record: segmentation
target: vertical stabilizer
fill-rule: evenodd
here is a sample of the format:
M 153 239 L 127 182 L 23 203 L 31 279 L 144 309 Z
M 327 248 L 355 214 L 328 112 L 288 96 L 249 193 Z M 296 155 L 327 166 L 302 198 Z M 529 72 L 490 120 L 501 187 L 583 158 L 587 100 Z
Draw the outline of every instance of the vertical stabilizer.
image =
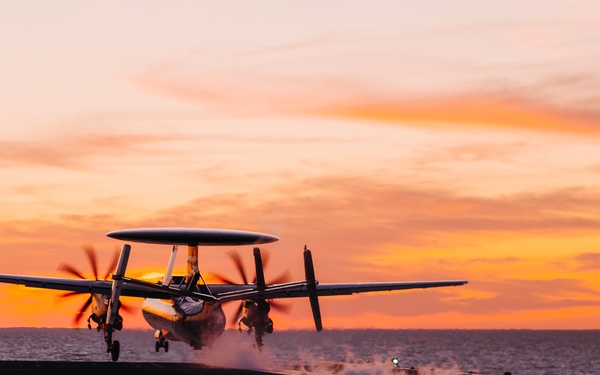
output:
M 304 261 L 305 271 L 307 286 L 311 308 L 312 311 L 316 329 L 317 331 L 321 331 L 323 329 L 316 285 L 319 283 L 315 278 L 315 272 L 311 252 L 305 245 L 304 252 Z

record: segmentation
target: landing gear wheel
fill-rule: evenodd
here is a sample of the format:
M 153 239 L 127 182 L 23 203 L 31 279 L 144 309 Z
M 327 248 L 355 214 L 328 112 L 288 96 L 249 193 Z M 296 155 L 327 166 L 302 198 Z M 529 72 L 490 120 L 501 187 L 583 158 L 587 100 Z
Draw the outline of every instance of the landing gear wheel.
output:
M 115 340 L 110 351 L 111 351 L 111 357 L 112 361 L 117 361 L 119 357 L 120 349 L 120 342 L 116 340 Z
M 166 354 L 168 352 L 169 348 L 169 342 L 163 337 L 160 338 L 160 339 L 156 341 L 155 346 L 156 353 L 157 352 L 159 352 L 161 347 L 164 348 Z

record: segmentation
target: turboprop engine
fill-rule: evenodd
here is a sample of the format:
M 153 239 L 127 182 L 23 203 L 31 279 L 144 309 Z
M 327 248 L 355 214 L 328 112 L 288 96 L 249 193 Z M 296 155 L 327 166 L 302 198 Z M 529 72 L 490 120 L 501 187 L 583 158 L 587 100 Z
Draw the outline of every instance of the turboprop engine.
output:
M 238 322 L 238 328 L 241 333 L 243 323 L 247 328 L 248 333 L 254 332 L 261 337 L 263 333 L 273 333 L 273 321 L 268 315 L 271 308 L 270 304 L 265 300 L 244 300 L 242 303 L 242 316 Z
M 282 312 L 289 312 L 290 306 L 285 304 L 279 303 L 272 300 L 268 301 L 264 299 L 247 299 L 242 300 L 231 322 L 233 325 L 237 324 L 239 331 L 243 331 L 242 324 L 246 326 L 248 334 L 254 332 L 257 346 L 259 349 L 263 343 L 262 338 L 265 333 L 273 333 L 273 321 L 268 315 L 272 308 Z M 260 249 L 256 247 L 253 251 L 255 263 L 255 278 L 251 282 L 256 284 L 258 290 L 264 290 L 267 284 L 265 282 L 264 270 L 269 258 L 268 253 L 263 257 Z M 233 251 L 228 254 L 232 259 L 244 284 L 248 284 L 248 280 L 240 256 L 237 252 Z M 288 269 L 278 277 L 272 281 L 269 285 L 288 282 L 292 277 Z M 234 285 L 237 283 L 223 276 L 215 274 L 214 277 L 227 284 Z
M 87 321 L 89 330 L 91 327 L 91 320 L 97 324 L 97 331 L 103 330 L 107 347 L 107 352 L 111 353 L 112 360 L 117 361 L 119 356 L 120 348 L 120 343 L 116 340 L 112 341 L 112 333 L 116 330 L 120 331 L 123 327 L 123 319 L 119 313 L 120 309 L 127 310 L 121 303 L 119 299 L 123 282 L 122 279 L 126 268 L 130 250 L 130 245 L 124 244 L 120 254 L 116 253 L 103 279 L 107 281 L 111 271 L 116 267 L 116 271 L 113 275 L 111 294 L 90 293 L 90 295 L 79 311 L 74 320 L 74 324 L 78 324 L 86 310 L 91 306 L 93 311 L 88 317 Z M 97 262 L 95 251 L 90 245 L 83 248 L 93 269 L 94 280 L 99 281 L 98 275 Z M 59 266 L 59 270 L 66 272 L 81 279 L 87 279 L 76 268 L 67 264 L 63 263 Z M 78 291 L 72 291 L 63 294 L 61 298 L 69 297 L 86 293 Z
M 84 316 L 86 311 L 91 307 L 91 312 L 87 319 L 87 325 L 90 330 L 92 328 L 91 321 L 97 324 L 96 330 L 99 331 L 103 328 L 106 322 L 109 303 L 110 301 L 110 295 L 95 293 L 90 293 L 87 299 L 78 311 L 73 320 L 73 324 L 77 326 Z M 119 257 L 118 249 L 115 254 L 103 277 L 99 279 L 98 268 L 98 264 L 96 250 L 91 246 L 84 246 L 83 249 L 90 264 L 93 274 L 94 280 L 103 280 L 107 281 L 111 273 L 115 270 Z M 65 263 L 61 263 L 58 268 L 61 271 L 81 279 L 87 278 L 74 266 Z M 63 299 L 88 293 L 85 292 L 71 291 L 62 294 L 59 298 Z M 123 319 L 119 314 L 116 319 L 115 330 L 121 330 Z M 129 309 L 120 303 L 120 309 L 127 312 Z

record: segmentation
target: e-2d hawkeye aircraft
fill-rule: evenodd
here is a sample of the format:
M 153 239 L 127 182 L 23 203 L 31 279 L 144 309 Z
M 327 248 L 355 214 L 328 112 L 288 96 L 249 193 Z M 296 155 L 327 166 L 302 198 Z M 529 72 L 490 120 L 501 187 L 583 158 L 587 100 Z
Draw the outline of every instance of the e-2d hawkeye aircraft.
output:
M 318 298 L 324 296 L 347 295 L 355 293 L 466 285 L 466 280 L 354 283 L 320 283 L 316 280 L 311 251 L 305 247 L 303 252 L 305 273 L 305 280 L 270 284 L 265 283 L 262 255 L 259 248 L 254 247 L 254 254 L 256 277 L 250 284 L 241 270 L 244 284 L 236 284 L 225 278 L 219 277 L 223 284 L 207 284 L 199 271 L 198 262 L 198 246 L 229 246 L 265 244 L 280 240 L 276 236 L 256 232 L 201 228 L 143 228 L 120 230 L 107 233 L 108 237 L 129 242 L 171 245 L 172 250 L 163 280 L 156 283 L 126 277 L 125 273 L 131 248 L 129 244 L 123 244 L 112 280 L 98 280 L 95 259 L 89 254 L 96 280 L 86 279 L 72 267 L 63 265 L 64 269 L 80 279 L 0 274 L 0 282 L 24 285 L 30 287 L 68 291 L 64 295 L 91 294 L 81 310 L 80 315 L 91 306 L 92 311 L 87 320 L 91 330 L 91 321 L 96 322 L 98 331 L 103 330 L 107 350 L 113 361 L 118 361 L 120 350 L 119 340 L 113 340 L 113 332 L 123 329 L 123 320 L 119 313 L 121 296 L 144 298 L 142 309 L 143 316 L 150 326 L 155 329 L 156 351 L 162 348 L 168 352 L 168 340 L 181 341 L 196 349 L 211 345 L 225 331 L 226 319 L 221 304 L 231 301 L 242 301 L 236 317 L 239 330 L 244 323 L 249 333 L 254 331 L 257 348 L 261 348 L 264 334 L 273 332 L 273 322 L 269 316 L 270 309 L 276 305 L 275 299 L 307 297 L 310 302 L 316 330 L 320 332 L 323 328 Z M 179 245 L 187 246 L 187 271 L 185 276 L 173 276 L 173 270 Z

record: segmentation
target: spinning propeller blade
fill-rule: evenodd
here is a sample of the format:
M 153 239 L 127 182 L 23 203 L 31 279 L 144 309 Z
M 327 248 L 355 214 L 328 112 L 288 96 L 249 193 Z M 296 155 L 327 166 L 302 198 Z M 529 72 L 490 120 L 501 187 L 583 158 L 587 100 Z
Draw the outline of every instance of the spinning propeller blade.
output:
M 229 251 L 228 254 L 232 260 L 233 260 L 237 270 L 242 279 L 243 283 L 244 284 L 248 284 L 247 278 L 244 269 L 242 261 L 240 256 L 238 252 L 234 251 Z
M 92 246 L 87 245 L 87 246 L 82 247 L 90 264 L 93 274 L 95 280 L 98 280 L 98 265 L 96 251 Z M 65 263 L 61 263 L 58 267 L 59 270 L 81 279 L 87 279 L 81 272 L 74 267 Z M 90 306 L 92 303 L 93 297 L 90 293 L 89 297 L 76 314 L 72 323 L 76 325 L 79 323 L 85 312 Z M 119 254 L 118 250 L 116 250 L 115 255 L 112 260 L 109 268 L 104 277 L 105 281 L 111 273 L 115 270 Z M 69 298 L 81 294 L 88 294 L 87 292 L 69 291 L 71 292 L 66 292 L 57 297 L 59 299 Z M 126 312 L 131 312 L 131 309 L 121 303 L 120 309 Z
M 211 276 L 215 278 L 221 282 L 225 284 L 231 285 L 235 285 L 238 284 L 232 281 L 232 280 L 218 274 L 211 274 Z
M 289 269 L 285 271 L 280 275 L 280 276 L 273 280 L 272 280 L 270 284 L 281 284 L 289 282 L 292 280 L 292 275 Z
M 111 273 L 115 271 L 116 269 L 119 258 L 119 253 L 120 255 L 118 248 L 116 248 L 113 255 L 113 258 L 108 269 L 103 278 L 106 281 L 111 274 Z
M 78 325 L 84 314 L 87 309 L 88 309 L 92 302 L 93 297 L 90 294 L 90 296 L 82 306 L 79 311 L 75 316 L 73 320 L 73 323 L 74 325 Z
M 57 297 L 59 298 L 59 299 L 71 297 L 76 295 L 85 294 L 85 292 L 73 291 L 69 291 L 64 293 Z
M 87 256 L 91 266 L 95 280 L 98 280 L 97 259 L 96 254 L 94 248 L 88 245 L 89 246 L 84 246 L 83 248 Z
M 129 313 L 133 313 L 132 308 L 127 305 L 123 304 L 122 300 L 121 302 L 120 300 L 120 306 L 119 311 L 123 311 Z M 122 296 L 121 298 L 123 298 Z
M 270 258 L 269 252 L 261 253 L 260 249 L 256 247 L 253 251 L 255 263 L 255 274 L 252 283 L 256 284 L 259 290 L 264 290 L 267 285 L 284 283 L 291 281 L 292 277 L 291 272 L 288 270 L 284 271 L 281 275 L 268 284 L 265 281 L 264 270 Z M 243 281 L 243 284 L 248 284 L 248 278 L 247 278 L 241 257 L 237 251 L 233 250 L 227 253 L 228 255 L 233 261 L 240 276 Z M 274 309 L 280 312 L 287 313 L 291 311 L 291 305 L 275 302 L 271 300 L 267 303 L 275 308 Z M 241 302 L 235 312 L 229 324 L 235 326 L 242 314 L 243 308 L 243 302 Z M 212 274 L 213 277 L 223 283 L 230 285 L 241 285 L 229 278 L 218 274 Z
M 269 303 L 271 307 L 271 308 L 283 313 L 290 313 L 292 309 L 292 305 L 288 304 L 281 303 L 274 300 L 270 300 Z
M 245 271 L 240 255 L 234 250 L 227 253 L 229 257 L 233 260 L 237 270 L 243 281 L 243 284 L 235 282 L 230 278 L 219 274 L 211 273 L 211 276 L 225 284 L 232 285 L 239 285 L 248 284 L 247 279 L 248 281 Z M 291 281 L 292 277 L 291 273 L 288 269 L 275 279 L 268 283 L 269 285 L 273 284 L 277 284 L 284 283 Z M 270 257 L 268 252 L 263 252 L 256 248 L 259 251 L 262 262 L 262 266 L 263 270 L 265 269 Z M 257 283 L 257 278 L 258 277 L 254 276 L 252 283 Z M 256 265 L 256 257 L 255 259 L 255 267 Z
M 66 264 L 61 264 L 58 266 L 58 270 L 65 272 L 81 279 L 85 279 L 85 277 L 77 270 L 71 266 Z
M 231 326 L 233 326 L 237 323 L 240 318 L 242 314 L 243 309 L 243 305 L 244 304 L 240 303 L 235 313 L 231 322 L 230 323 Z

